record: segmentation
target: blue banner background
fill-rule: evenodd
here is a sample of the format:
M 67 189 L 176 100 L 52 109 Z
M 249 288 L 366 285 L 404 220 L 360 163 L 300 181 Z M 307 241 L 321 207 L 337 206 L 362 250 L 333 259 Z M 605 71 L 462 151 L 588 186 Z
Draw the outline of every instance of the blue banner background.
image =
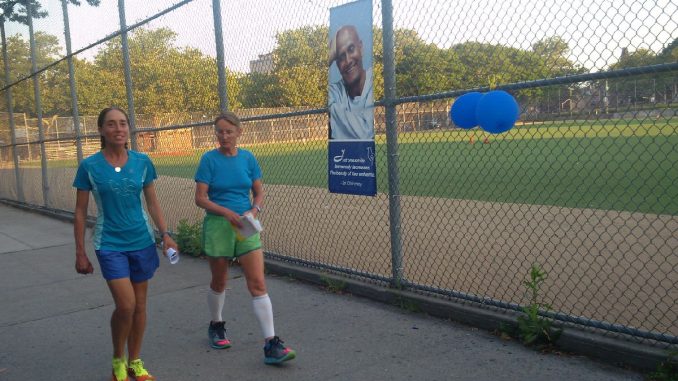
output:
M 349 194 L 375 196 L 377 191 L 376 182 L 376 166 L 375 141 L 329 141 L 328 152 L 328 179 L 329 191 L 332 193 L 344 193 Z
M 340 140 L 328 139 L 328 188 L 331 193 L 343 193 L 348 194 L 373 196 L 377 193 L 376 176 L 376 153 L 374 140 Z M 371 69 L 373 57 L 372 34 L 372 0 L 360 0 L 330 8 L 330 38 L 335 35 L 338 29 L 345 25 L 351 25 L 355 27 L 362 42 L 362 64 L 365 69 Z M 329 80 L 331 84 L 342 79 L 336 64 L 331 64 L 329 70 Z

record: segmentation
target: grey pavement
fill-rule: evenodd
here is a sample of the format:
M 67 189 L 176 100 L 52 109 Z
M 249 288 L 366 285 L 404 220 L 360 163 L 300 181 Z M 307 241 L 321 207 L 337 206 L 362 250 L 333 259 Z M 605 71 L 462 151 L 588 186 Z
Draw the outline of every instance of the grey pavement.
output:
M 209 380 L 593 380 L 643 380 L 642 374 L 572 355 L 542 354 L 513 341 L 505 341 L 485 331 L 347 294 L 336 294 L 319 287 L 289 278 L 267 275 L 267 284 L 274 308 L 276 331 L 298 354 L 297 359 L 276 367 L 264 365 L 260 330 L 252 312 L 251 301 L 239 269 L 232 269 L 224 314 L 234 347 L 226 350 L 213 350 L 206 344 L 207 316 L 206 296 L 209 273 L 205 259 L 182 257 L 178 265 L 171 265 L 162 257 L 160 268 L 149 285 L 148 324 L 142 354 L 147 367 L 160 381 Z M 91 248 L 88 253 L 95 264 L 95 274 L 84 276 L 74 271 L 74 247 L 71 224 L 42 215 L 0 204 L 0 381 L 76 380 L 105 381 L 110 379 L 111 348 L 109 322 L 113 304 Z

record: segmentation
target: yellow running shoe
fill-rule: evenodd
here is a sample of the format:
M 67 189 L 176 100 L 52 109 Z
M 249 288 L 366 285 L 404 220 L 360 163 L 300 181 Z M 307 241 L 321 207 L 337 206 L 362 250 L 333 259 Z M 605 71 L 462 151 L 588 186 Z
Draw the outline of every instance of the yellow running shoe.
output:
M 129 381 L 127 375 L 126 362 L 127 362 L 125 358 L 113 358 L 112 363 L 112 381 Z
M 129 375 L 137 381 L 154 381 L 155 377 L 149 374 L 149 373 L 144 367 L 143 361 L 140 359 L 136 359 L 131 361 L 130 362 L 127 370 Z

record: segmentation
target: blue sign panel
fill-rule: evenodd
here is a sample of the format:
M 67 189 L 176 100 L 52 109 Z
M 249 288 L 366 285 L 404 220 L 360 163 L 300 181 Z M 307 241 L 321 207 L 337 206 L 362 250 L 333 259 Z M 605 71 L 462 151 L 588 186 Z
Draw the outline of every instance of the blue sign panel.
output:
M 330 140 L 328 150 L 328 175 L 329 191 L 333 193 L 339 193 L 375 196 L 377 191 L 376 182 L 376 168 L 375 145 L 375 141 L 336 141 Z

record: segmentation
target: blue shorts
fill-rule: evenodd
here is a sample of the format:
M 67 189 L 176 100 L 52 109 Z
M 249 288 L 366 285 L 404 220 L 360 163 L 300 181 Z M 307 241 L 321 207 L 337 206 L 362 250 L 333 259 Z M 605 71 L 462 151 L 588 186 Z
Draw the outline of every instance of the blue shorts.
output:
M 159 266 L 159 258 L 154 243 L 149 246 L 141 250 L 120 252 L 121 251 L 100 250 L 96 250 L 97 258 L 104 278 L 109 281 L 114 279 L 129 278 L 133 282 L 138 283 L 146 281 L 153 277 L 155 271 Z

